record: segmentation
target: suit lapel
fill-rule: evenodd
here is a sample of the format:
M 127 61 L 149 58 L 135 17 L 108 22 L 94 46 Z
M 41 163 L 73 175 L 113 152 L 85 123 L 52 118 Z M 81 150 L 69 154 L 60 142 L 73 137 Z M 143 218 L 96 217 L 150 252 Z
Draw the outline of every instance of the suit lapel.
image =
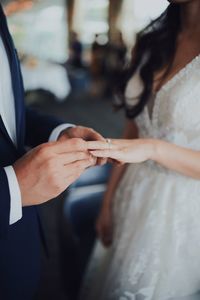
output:
M 12 39 L 8 30 L 7 23 L 7 22 L 2 8 L 0 4 L 0 26 L 2 39 L 7 53 L 10 67 L 11 76 L 14 98 L 15 102 L 16 124 L 16 129 L 18 146 L 22 148 L 24 137 L 24 93 L 22 80 L 20 68 L 18 59 L 17 55 Z M 4 125 L 3 131 L 5 132 L 5 127 Z M 7 136 L 10 138 L 8 134 L 7 132 Z
M 16 147 L 9 135 L 4 124 L 2 119 L 0 115 L 0 129 L 5 138 L 9 141 L 9 142 L 16 150 Z

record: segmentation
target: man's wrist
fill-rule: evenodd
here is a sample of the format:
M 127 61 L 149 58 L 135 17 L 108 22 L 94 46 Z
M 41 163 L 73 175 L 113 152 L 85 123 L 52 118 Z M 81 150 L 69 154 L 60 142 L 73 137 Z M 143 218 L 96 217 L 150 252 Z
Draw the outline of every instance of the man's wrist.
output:
M 57 141 L 60 136 L 62 133 L 63 132 L 69 128 L 76 127 L 74 124 L 66 123 L 64 124 L 62 124 L 56 127 L 52 132 L 49 138 L 49 140 L 50 142 Z
M 57 139 L 58 140 L 63 137 L 67 138 L 71 138 L 70 135 L 70 129 L 73 128 L 75 128 L 71 126 L 69 127 L 68 127 L 61 131 Z

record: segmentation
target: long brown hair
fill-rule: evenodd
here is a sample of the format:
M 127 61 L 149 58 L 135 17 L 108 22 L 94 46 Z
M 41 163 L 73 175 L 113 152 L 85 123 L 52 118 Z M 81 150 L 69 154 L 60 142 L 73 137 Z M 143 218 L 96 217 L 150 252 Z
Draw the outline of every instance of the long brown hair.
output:
M 120 104 L 118 101 L 118 107 L 125 107 L 127 116 L 133 118 L 140 114 L 151 96 L 153 87 L 153 80 L 155 72 L 156 72 L 167 66 L 167 69 L 163 77 L 166 75 L 172 65 L 175 54 L 177 38 L 180 28 L 181 23 L 180 20 L 180 5 L 171 3 L 167 8 L 158 18 L 154 20 L 145 28 L 137 34 L 135 47 L 132 54 L 132 58 L 129 65 L 122 72 L 116 91 L 118 96 L 118 100 L 121 99 Z M 135 73 L 143 60 L 145 55 L 147 58 L 140 69 L 140 76 L 144 86 L 144 88 L 140 96 L 137 104 L 131 107 L 126 104 L 125 93 L 125 89 L 129 80 Z

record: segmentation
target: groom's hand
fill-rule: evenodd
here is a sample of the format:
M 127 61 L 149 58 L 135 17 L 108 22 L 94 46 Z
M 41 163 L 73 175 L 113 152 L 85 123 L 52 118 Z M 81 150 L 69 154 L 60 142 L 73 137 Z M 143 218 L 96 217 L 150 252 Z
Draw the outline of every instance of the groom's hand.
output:
M 89 128 L 81 126 L 77 126 L 75 127 L 71 127 L 66 129 L 62 131 L 58 139 L 58 140 L 62 141 L 71 139 L 72 138 L 80 138 L 86 141 L 105 141 L 105 138 L 97 132 L 91 128 Z M 98 158 L 97 161 L 97 165 L 102 165 L 106 163 L 107 161 L 107 159 L 103 158 Z
M 95 165 L 96 159 L 88 153 L 87 144 L 83 139 L 71 139 L 62 141 L 47 143 L 39 146 L 30 151 L 20 159 L 15 162 L 13 166 L 18 180 L 22 198 L 22 205 L 25 206 L 35 205 L 43 203 L 59 195 L 84 172 L 86 168 Z

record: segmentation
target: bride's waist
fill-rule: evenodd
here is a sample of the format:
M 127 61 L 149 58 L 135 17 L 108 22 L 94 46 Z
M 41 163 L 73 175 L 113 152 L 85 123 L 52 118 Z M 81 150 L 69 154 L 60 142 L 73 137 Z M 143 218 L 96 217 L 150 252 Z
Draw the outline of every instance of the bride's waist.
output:
M 147 161 L 137 165 L 133 164 L 130 164 L 128 168 L 132 174 L 132 172 L 133 172 L 137 174 L 138 176 L 140 173 L 141 177 L 143 173 L 146 178 L 147 175 L 151 177 L 161 177 L 168 178 L 179 179 L 183 180 L 184 179 L 188 180 L 199 181 L 197 180 L 182 174 L 163 166 L 156 162 L 152 160 L 149 160 Z
M 157 174 L 168 174 L 168 175 L 170 174 L 175 175 L 175 172 L 163 166 L 152 160 L 149 160 L 141 164 L 141 168 L 143 169 L 143 168 L 150 172 Z M 177 176 L 177 173 L 176 174 Z
M 147 160 L 147 161 L 140 163 L 132 163 L 128 164 L 127 171 L 129 170 L 129 172 L 134 173 L 142 172 L 142 171 L 146 172 L 150 173 L 149 172 L 157 174 L 163 173 L 161 174 L 171 174 L 176 173 L 167 168 L 152 160 Z
M 174 190 L 174 187 L 176 187 L 176 190 L 182 190 L 195 194 L 199 195 L 200 191 L 200 187 L 199 180 L 183 175 L 177 172 L 164 167 L 153 161 L 150 160 L 140 164 L 131 164 L 127 167 L 126 171 L 118 188 L 119 195 L 124 192 L 124 189 L 132 191 L 132 190 L 136 190 L 141 188 L 143 190 L 155 187 L 156 185 L 156 189 L 160 189 L 167 188 Z

